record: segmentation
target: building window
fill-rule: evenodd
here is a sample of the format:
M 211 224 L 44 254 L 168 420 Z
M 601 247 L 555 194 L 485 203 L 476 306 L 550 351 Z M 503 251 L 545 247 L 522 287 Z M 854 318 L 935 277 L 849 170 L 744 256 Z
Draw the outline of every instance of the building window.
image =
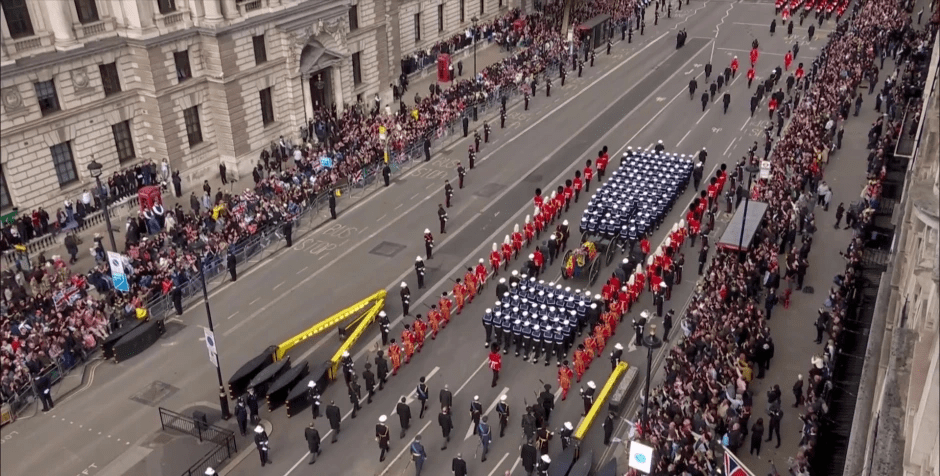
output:
M 3 174 L 2 169 L 0 169 L 0 210 L 4 211 L 13 207 L 12 201 L 9 192 L 5 178 Z
M 188 50 L 178 52 L 174 52 L 174 57 L 176 68 L 178 81 L 182 82 L 192 77 L 192 73 L 190 63 Z
M 353 75 L 354 85 L 358 85 L 362 83 L 361 60 L 361 52 L 356 52 L 352 54 L 352 59 Z
M 503 7 L 503 0 L 499 0 L 498 3 L 498 7 L 501 8 Z
M 109 96 L 121 92 L 121 86 L 120 79 L 116 65 L 116 63 L 108 63 L 110 64 L 99 65 L 99 69 L 102 81 L 103 89 L 106 96 Z
M 61 108 L 58 100 L 54 82 L 53 80 L 49 80 L 35 83 L 35 87 L 37 98 L 42 114 L 45 115 L 59 111 Z
M 481 16 L 482 15 L 484 14 L 485 6 L 485 0 L 480 0 L 480 8 L 479 12 Z
M 267 61 L 265 40 L 265 36 L 263 35 L 254 36 L 252 38 L 255 61 L 257 65 L 264 63 Z
M 78 180 L 76 169 L 72 153 L 70 140 L 56 145 L 50 148 L 51 153 L 55 170 L 60 187 Z
M 416 42 L 421 41 L 421 14 L 417 12 L 414 16 L 414 37 Z
M 272 96 L 272 87 L 268 87 L 260 91 L 260 98 L 262 121 L 265 126 L 275 121 L 274 112 L 274 108 Z
M 465 22 L 465 0 L 459 0 L 459 18 L 461 23 Z
M 164 15 L 175 12 L 177 10 L 176 5 L 176 0 L 157 0 L 158 10 L 160 14 Z
M 124 162 L 134 159 L 136 156 L 131 132 L 130 119 L 111 126 L 113 135 L 119 161 Z
M 95 22 L 99 20 L 99 16 L 96 4 L 96 0 L 74 0 L 74 1 L 80 24 L 85 24 Z
M 193 106 L 184 110 L 184 118 L 188 141 L 190 148 L 191 148 L 203 142 L 201 127 L 199 116 L 198 106 Z
M 438 32 L 444 32 L 444 5 L 437 5 L 437 14 Z
M 15 39 L 26 37 L 33 36 L 34 32 L 29 12 L 27 7 L 26 0 L 2 0 L 2 8 L 11 37 Z
M 352 5 L 349 9 L 348 13 L 349 17 L 349 23 L 350 31 L 354 31 L 359 28 L 358 17 L 358 5 Z

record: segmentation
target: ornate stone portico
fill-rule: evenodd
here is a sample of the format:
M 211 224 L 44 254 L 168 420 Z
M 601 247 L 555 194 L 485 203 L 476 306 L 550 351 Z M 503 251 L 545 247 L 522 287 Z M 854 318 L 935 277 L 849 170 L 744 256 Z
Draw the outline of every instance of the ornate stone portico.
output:
M 347 42 L 348 25 L 341 19 L 337 18 L 329 21 L 320 20 L 304 29 L 290 33 L 293 39 L 291 46 L 291 63 L 289 68 L 299 76 L 293 81 L 298 81 L 303 92 L 305 117 L 312 117 L 314 109 L 334 105 L 340 106 L 344 104 L 344 78 L 343 65 L 349 62 Z

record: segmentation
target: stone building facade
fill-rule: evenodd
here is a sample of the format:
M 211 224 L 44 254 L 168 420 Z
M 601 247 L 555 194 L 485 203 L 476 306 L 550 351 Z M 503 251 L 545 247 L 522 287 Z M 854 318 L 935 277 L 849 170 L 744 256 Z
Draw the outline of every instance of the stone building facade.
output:
M 86 166 L 94 159 L 104 166 L 103 176 L 150 159 L 158 164 L 166 157 L 172 169 L 181 171 L 185 189 L 217 173 L 219 161 L 226 163 L 229 174 L 247 175 L 264 147 L 280 136 L 296 137 L 316 105 L 341 105 L 370 100 L 377 93 L 389 101 L 391 83 L 398 80 L 400 57 L 467 29 L 473 15 L 489 18 L 508 7 L 505 0 L 167 0 L 1 0 L 0 12 L 0 214 L 45 207 L 50 213 L 94 185 Z M 422 30 L 415 32 L 416 19 Z

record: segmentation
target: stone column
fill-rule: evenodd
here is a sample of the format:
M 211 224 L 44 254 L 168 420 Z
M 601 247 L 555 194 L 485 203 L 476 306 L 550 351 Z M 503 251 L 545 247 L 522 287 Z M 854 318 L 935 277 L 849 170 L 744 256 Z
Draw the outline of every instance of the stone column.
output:
M 224 18 L 228 20 L 236 19 L 239 15 L 235 0 L 222 0 Z
M 223 21 L 223 17 L 221 11 L 221 7 L 220 0 L 202 0 L 203 7 L 205 12 L 205 21 L 212 23 Z
M 310 88 L 310 76 L 307 72 L 300 75 L 300 85 L 303 99 L 304 115 L 305 119 L 308 120 L 313 117 L 313 109 L 312 98 Z
M 41 2 L 45 8 L 50 22 L 49 29 L 54 34 L 55 42 L 55 46 L 59 49 L 69 49 L 77 47 L 73 26 L 73 20 L 70 8 L 66 0 L 50 0 L 45 2 Z

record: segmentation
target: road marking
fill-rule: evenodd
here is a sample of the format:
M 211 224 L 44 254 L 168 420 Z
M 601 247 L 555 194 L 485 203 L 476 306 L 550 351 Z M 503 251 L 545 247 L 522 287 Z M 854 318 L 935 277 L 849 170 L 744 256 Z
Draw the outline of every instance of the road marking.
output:
M 748 124 L 751 118 L 752 117 L 748 117 L 744 123 L 739 130 L 739 131 L 743 131 Z
M 286 283 L 286 281 L 282 281 L 282 282 L 275 286 L 272 290 L 276 290 L 284 284 Z
M 729 151 L 733 145 L 738 139 L 736 136 L 734 139 L 733 138 L 726 149 L 723 154 L 725 156 L 727 156 Z
M 399 209 L 403 204 L 404 203 L 399 203 L 395 208 L 395 210 Z
M 498 210 L 494 215 L 494 217 L 498 216 L 500 212 Z
M 527 127 L 500 145 L 484 157 L 479 158 L 480 163 L 492 157 L 505 146 L 513 142 L 519 137 L 535 127 L 562 108 L 579 97 L 591 88 L 621 68 L 631 60 L 663 38 L 670 34 L 668 31 L 654 39 L 582 89 L 573 96 L 547 112 Z M 319 273 L 327 269 L 354 250 L 354 248 L 370 241 L 378 233 L 374 233 L 355 246 L 349 248 L 342 254 L 316 272 L 309 276 L 294 287 L 267 305 L 244 320 L 232 328 L 224 332 L 222 336 L 227 336 L 232 333 L 239 327 L 268 309 L 272 303 L 279 301 L 305 283 L 319 275 Z M 280 251 L 271 256 L 246 272 L 244 276 L 249 275 L 261 269 L 275 260 L 284 251 Z M 375 193 L 351 206 L 346 212 L 346 215 L 369 202 L 377 196 L 381 194 L 382 190 Z M 229 283 L 219 287 L 211 293 L 209 297 L 213 297 L 227 290 L 233 283 Z M 695 15 L 690 15 L 681 22 L 680 22 L 672 28 L 674 29 Z M 419 201 L 419 204 L 406 211 L 403 215 L 407 214 L 421 204 Z M 490 205 L 495 204 L 505 193 L 492 201 Z M 697 12 L 706 6 L 709 0 L 706 0 L 705 4 L 694 11 Z M 534 166 L 537 167 L 549 159 L 547 158 Z M 644 79 L 650 74 L 652 74 L 652 69 L 640 80 Z M 361 233 L 369 227 L 366 227 L 359 231 Z M 521 178 L 513 187 L 523 180 Z M 187 311 L 196 307 L 192 305 Z M 309 353 L 319 347 L 315 346 Z M 580 131 L 571 137 L 576 137 Z M 512 188 L 506 189 L 506 194 Z M 426 200 L 430 199 L 433 194 L 425 199 Z M 559 179 L 564 177 L 564 175 L 560 175 Z M 411 273 L 405 272 L 403 276 Z M 201 296 L 194 302 L 198 302 Z M 319 342 L 325 342 L 325 339 Z M 400 279 L 395 282 L 402 281 Z
M 481 414 L 481 418 L 486 415 L 492 412 L 495 407 L 499 402 L 502 396 L 507 394 L 509 390 L 509 387 L 504 387 L 494 400 L 485 411 Z M 474 427 L 471 423 L 465 436 L 465 441 L 469 439 L 472 436 Z
M 521 457 L 518 457 L 514 463 L 510 470 L 510 474 L 514 474 L 517 467 L 521 462 Z
M 412 200 L 416 199 L 419 195 L 419 193 L 414 194 L 411 198 L 411 200 Z
M 433 184 L 429 184 L 426 188 L 426 190 L 428 190 L 432 188 L 432 187 L 436 185 L 432 183 Z
M 234 313 L 227 317 L 227 321 L 228 320 L 232 318 L 236 315 L 239 314 L 239 311 L 235 311 Z
M 715 41 L 712 42 L 712 46 L 709 63 L 711 63 L 713 59 L 715 49 L 720 31 L 720 27 L 724 22 L 729 15 L 735 4 L 732 3 L 719 23 L 715 28 Z
M 690 129 L 680 140 L 676 145 L 676 147 L 680 146 L 683 141 L 687 138 L 690 133 L 691 133 L 692 129 Z
M 750 50 L 737 49 L 725 48 L 716 48 L 719 50 L 724 51 L 735 52 L 746 53 L 750 53 Z M 765 55 L 780 56 L 782 57 L 786 55 L 784 54 L 774 53 L 772 52 L 761 51 L 759 55 Z
M 509 453 L 505 453 L 503 457 L 497 462 L 497 464 L 489 474 L 488 476 L 493 476 L 499 469 L 500 465 L 508 458 L 510 454 Z
M 387 215 L 388 214 L 384 214 L 375 221 L 380 222 L 381 222 L 383 218 L 384 219 Z
M 249 306 L 255 304 L 259 299 L 260 301 L 260 297 L 255 299 L 249 303 Z
M 310 267 L 308 265 L 297 272 L 296 274 L 299 275 L 305 271 Z

